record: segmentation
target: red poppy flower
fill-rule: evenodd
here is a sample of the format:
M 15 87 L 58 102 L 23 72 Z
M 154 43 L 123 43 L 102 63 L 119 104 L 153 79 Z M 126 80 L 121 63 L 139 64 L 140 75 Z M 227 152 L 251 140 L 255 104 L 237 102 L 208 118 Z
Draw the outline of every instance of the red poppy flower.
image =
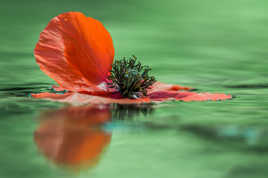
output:
M 41 70 L 58 83 L 59 87 L 54 87 L 55 90 L 67 90 L 67 93 L 63 94 L 48 93 L 32 94 L 33 97 L 53 100 L 75 104 L 98 103 L 133 103 L 156 102 L 170 100 L 192 101 L 221 100 L 230 99 L 231 95 L 220 94 L 202 93 L 190 92 L 188 87 L 182 87 L 178 85 L 173 85 L 156 82 L 147 90 L 147 96 L 136 99 L 131 99 L 120 97 L 120 94 L 114 89 L 109 88 L 107 83 L 109 74 L 111 70 L 114 56 L 114 49 L 112 39 L 109 33 L 100 22 L 92 18 L 86 16 L 79 12 L 69 12 L 60 15 L 52 19 L 42 33 L 34 51 L 34 54 Z

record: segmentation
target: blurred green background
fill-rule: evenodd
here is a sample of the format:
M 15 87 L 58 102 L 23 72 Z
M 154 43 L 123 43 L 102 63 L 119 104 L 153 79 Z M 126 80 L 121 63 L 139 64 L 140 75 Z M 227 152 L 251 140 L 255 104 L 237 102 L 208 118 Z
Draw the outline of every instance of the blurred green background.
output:
M 235 178 L 267 178 L 268 148 L 267 134 L 268 130 L 267 122 L 268 110 L 268 62 L 267 58 L 268 36 L 267 30 L 268 22 L 268 2 L 263 0 L 256 1 L 248 0 L 229 0 L 221 1 L 205 0 L 201 1 L 191 0 L 166 0 L 107 1 L 88 0 L 66 1 L 3 0 L 0 6 L 0 114 L 0 139 L 1 143 L 0 152 L 0 177 L 6 178 L 25 177 L 29 178 L 88 177 L 114 177 L 118 178 L 157 177 L 205 178 L 209 177 L 218 178 L 222 177 Z M 195 87 L 200 91 L 219 92 L 231 94 L 237 97 L 231 100 L 219 102 L 170 102 L 154 106 L 152 114 L 140 114 L 133 108 L 122 109 L 136 113 L 131 117 L 126 116 L 124 120 L 118 119 L 116 114 L 112 117 L 113 121 L 101 128 L 112 134 L 112 139 L 99 161 L 95 166 L 78 171 L 71 170 L 62 165 L 55 164 L 42 154 L 34 141 L 34 134 L 40 123 L 38 117 L 44 111 L 65 107 L 61 104 L 45 101 L 35 100 L 27 95 L 32 92 L 37 92 L 47 89 L 54 82 L 41 72 L 34 59 L 33 50 L 41 32 L 52 17 L 67 11 L 80 11 L 86 15 L 100 20 L 112 35 L 117 57 L 134 54 L 139 57 L 142 62 L 149 65 L 153 68 L 153 73 L 159 81 Z M 118 110 L 113 108 L 112 113 Z

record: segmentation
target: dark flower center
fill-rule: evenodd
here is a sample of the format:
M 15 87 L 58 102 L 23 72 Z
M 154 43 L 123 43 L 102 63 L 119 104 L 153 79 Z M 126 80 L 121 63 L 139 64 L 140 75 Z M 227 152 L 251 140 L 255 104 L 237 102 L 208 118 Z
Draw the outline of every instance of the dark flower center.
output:
M 149 75 L 150 70 L 151 72 L 151 68 L 147 66 L 142 65 L 141 63 L 137 61 L 137 57 L 133 55 L 128 59 L 124 57 L 120 60 L 116 60 L 112 66 L 111 74 L 110 74 L 109 78 L 111 81 L 111 83 L 109 83 L 110 87 L 115 88 L 118 90 L 123 97 L 136 99 L 137 98 L 142 97 L 147 95 L 147 88 L 151 86 L 152 84 L 156 82 L 155 77 Z

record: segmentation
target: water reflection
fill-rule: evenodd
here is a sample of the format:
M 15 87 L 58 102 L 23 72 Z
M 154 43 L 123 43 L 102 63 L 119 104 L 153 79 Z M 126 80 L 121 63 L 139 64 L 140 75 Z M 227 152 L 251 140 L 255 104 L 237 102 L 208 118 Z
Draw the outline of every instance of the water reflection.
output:
M 189 137 L 197 137 L 203 141 L 212 141 L 214 147 L 220 146 L 224 151 L 231 150 L 247 151 L 250 150 L 256 153 L 267 152 L 268 145 L 266 139 L 268 131 L 268 127 L 254 127 L 230 125 L 225 124 L 219 125 L 202 125 L 195 123 L 191 123 L 181 122 L 177 116 L 167 117 L 168 116 L 160 117 L 155 114 L 151 117 L 154 112 L 154 105 L 97 105 L 93 106 L 69 107 L 51 111 L 41 114 L 40 119 L 40 123 L 34 134 L 34 141 L 38 149 L 44 157 L 54 163 L 55 165 L 77 171 L 88 169 L 93 167 L 100 163 L 101 159 L 108 147 L 112 138 L 112 134 L 116 134 L 131 130 L 135 132 L 141 131 L 147 133 L 159 135 L 160 132 L 175 133 L 178 139 L 178 144 L 180 138 Z M 146 118 L 139 118 L 140 115 L 148 117 Z M 123 130 L 117 131 L 123 128 Z
M 46 112 L 40 116 L 40 124 L 34 134 L 34 140 L 40 152 L 49 160 L 56 164 L 80 169 L 81 168 L 87 168 L 95 165 L 99 160 L 101 154 L 105 149 L 111 140 L 111 134 L 103 130 L 101 126 L 109 121 L 111 117 L 110 109 L 106 106 L 88 106 L 86 107 L 71 107 L 65 108 L 55 111 Z
M 220 125 L 210 126 L 196 125 L 193 124 L 189 125 L 185 125 L 180 127 L 180 130 L 183 131 L 189 132 L 199 137 L 213 141 L 215 143 L 221 143 L 224 145 L 228 143 L 229 147 L 231 143 L 234 148 L 240 148 L 238 149 L 244 148 L 247 150 L 255 151 L 260 153 L 261 152 L 267 152 L 268 150 L 268 143 L 267 141 L 268 129 L 266 126 L 262 127 L 255 127 L 232 125 Z
M 228 88 L 241 89 L 263 89 L 268 88 L 268 84 L 266 83 L 260 83 L 258 84 L 247 84 L 231 85 L 225 85 L 224 87 Z
M 126 104 L 128 105 L 120 104 L 115 104 L 111 106 L 112 112 L 112 119 L 115 120 L 130 120 L 140 115 L 141 114 L 145 116 L 147 116 L 153 114 L 154 108 L 153 109 L 153 104 L 148 104 L 148 103 L 146 104 Z
M 96 165 L 105 149 L 111 141 L 112 133 L 108 131 L 107 125 L 113 126 L 112 121 L 131 119 L 141 114 L 146 115 L 150 114 L 154 111 L 151 105 L 96 105 L 92 106 L 69 107 L 47 112 L 40 115 L 40 122 L 39 126 L 34 133 L 34 141 L 39 151 L 49 160 L 51 160 L 54 164 L 78 170 L 92 167 Z
M 6 97 L 24 97 L 31 96 L 32 93 L 48 92 L 51 91 L 51 84 L 49 83 L 26 83 L 24 84 L 2 84 L 0 88 L 0 96 L 2 95 Z

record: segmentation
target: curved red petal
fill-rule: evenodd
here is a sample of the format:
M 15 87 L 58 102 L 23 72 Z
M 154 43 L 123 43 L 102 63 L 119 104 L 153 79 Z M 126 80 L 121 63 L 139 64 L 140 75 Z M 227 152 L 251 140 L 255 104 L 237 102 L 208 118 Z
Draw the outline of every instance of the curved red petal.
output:
M 40 38 L 36 46 L 34 53 L 37 61 L 42 71 L 55 80 L 62 88 L 73 91 L 90 91 L 101 90 L 104 88 L 96 87 L 107 79 L 108 73 L 110 71 L 114 56 L 114 49 L 112 39 L 109 33 L 101 23 L 95 19 L 84 16 L 82 13 L 76 12 L 69 12 L 60 15 L 52 19 L 44 30 L 40 35 Z

